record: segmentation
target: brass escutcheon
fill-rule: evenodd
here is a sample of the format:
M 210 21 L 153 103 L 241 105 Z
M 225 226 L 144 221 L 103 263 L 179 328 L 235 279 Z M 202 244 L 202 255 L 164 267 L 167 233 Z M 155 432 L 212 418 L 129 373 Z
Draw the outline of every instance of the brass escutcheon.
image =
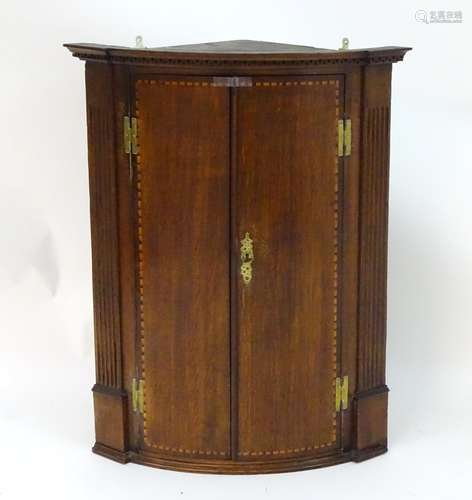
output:
M 250 237 L 249 233 L 247 231 L 244 238 L 241 241 L 241 275 L 243 280 L 246 285 L 250 283 L 252 279 L 252 264 L 254 260 L 253 241 Z

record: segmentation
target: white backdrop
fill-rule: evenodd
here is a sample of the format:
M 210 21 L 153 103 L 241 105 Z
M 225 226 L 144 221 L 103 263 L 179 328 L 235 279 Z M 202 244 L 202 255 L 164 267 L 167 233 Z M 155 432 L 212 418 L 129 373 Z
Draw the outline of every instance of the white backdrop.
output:
M 471 167 L 470 154 L 472 125 L 471 72 L 472 13 L 464 0 L 436 2 L 411 0 L 384 3 L 356 1 L 318 2 L 305 0 L 175 1 L 84 0 L 80 1 L 3 1 L 0 10 L 1 81 L 0 91 L 3 113 L 0 123 L 1 150 L 0 217 L 0 499 L 56 498 L 61 499 L 126 498 L 175 498 L 234 499 L 258 497 L 280 499 L 464 499 L 470 494 L 472 431 L 471 319 L 472 295 Z M 91 454 L 93 427 L 91 387 L 94 381 L 91 278 L 85 115 L 84 69 L 60 44 L 79 41 L 131 45 L 140 33 L 147 47 L 242 38 L 338 48 L 342 37 L 349 36 L 352 47 L 403 45 L 414 47 L 402 63 L 395 64 L 392 91 L 392 125 L 389 260 L 388 383 L 390 387 L 390 452 L 368 462 L 297 473 L 261 476 L 219 476 L 176 473 L 132 465 L 122 466 Z M 463 24 L 428 24 L 415 21 L 416 10 L 462 10 Z

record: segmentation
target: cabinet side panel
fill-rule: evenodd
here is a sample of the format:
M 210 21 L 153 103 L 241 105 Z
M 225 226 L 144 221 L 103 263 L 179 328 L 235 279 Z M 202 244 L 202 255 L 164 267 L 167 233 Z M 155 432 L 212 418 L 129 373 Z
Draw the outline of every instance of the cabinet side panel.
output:
M 367 66 L 364 71 L 361 168 L 360 177 L 360 248 L 359 273 L 358 363 L 358 382 L 356 396 L 356 438 L 357 460 L 362 460 L 386 451 L 387 435 L 387 406 L 388 390 L 385 384 L 386 324 L 387 268 L 387 234 L 388 212 L 390 100 L 391 65 Z
M 359 297 L 359 368 L 358 391 L 364 391 L 385 384 L 386 315 L 387 241 L 389 154 L 390 94 L 391 65 L 366 67 L 364 78 L 364 108 L 362 128 L 363 138 L 360 197 L 360 256 Z
M 122 390 L 122 361 L 120 327 L 120 296 L 117 193 L 116 178 L 113 93 L 112 65 L 93 63 L 86 63 L 87 114 L 89 165 L 90 207 L 91 229 L 94 316 L 95 351 L 96 359 L 96 384 L 94 388 L 94 402 L 96 439 L 94 452 L 107 455 L 123 461 L 122 453 L 126 451 L 127 443 L 125 427 L 126 421 L 124 409 L 126 402 L 126 395 Z
M 89 160 L 90 211 L 91 225 L 93 285 L 95 343 L 96 351 L 96 378 L 97 384 L 117 389 L 121 387 L 120 311 L 119 304 L 119 277 L 117 203 L 114 147 L 114 132 L 112 78 L 111 65 L 96 63 L 86 63 L 87 115 Z

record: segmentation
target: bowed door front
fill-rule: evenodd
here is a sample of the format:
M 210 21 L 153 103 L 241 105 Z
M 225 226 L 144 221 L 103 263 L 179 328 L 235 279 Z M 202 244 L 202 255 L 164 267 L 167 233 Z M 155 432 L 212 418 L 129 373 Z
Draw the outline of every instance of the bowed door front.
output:
M 179 78 L 142 79 L 135 82 L 135 111 L 138 122 L 136 201 L 138 300 L 138 376 L 143 395 L 140 446 L 145 453 L 183 460 L 237 460 L 241 462 L 306 457 L 333 453 L 341 448 L 340 417 L 336 410 L 336 380 L 340 375 L 339 279 L 341 258 L 342 184 L 338 146 L 338 120 L 343 118 L 342 78 L 333 77 L 253 78 L 251 87 L 230 88 L 213 85 L 211 79 Z
M 138 144 L 136 192 L 136 217 L 138 248 L 138 276 L 139 284 L 137 309 L 139 337 L 137 343 L 139 377 L 143 398 L 140 441 L 143 450 L 159 455 L 189 459 L 224 459 L 230 455 L 229 297 L 229 89 L 211 86 L 206 79 L 167 78 L 138 80 L 135 84 L 135 111 L 138 122 Z
M 336 379 L 339 373 L 339 310 L 338 283 L 340 271 L 341 180 L 338 153 L 338 120 L 343 118 L 342 78 L 334 77 L 306 78 L 256 78 L 250 88 L 237 88 L 233 101 L 237 132 L 234 136 L 235 164 L 233 203 L 235 226 L 233 238 L 236 310 L 233 360 L 238 372 L 236 406 L 238 435 L 234 442 L 239 460 L 264 460 L 318 455 L 340 447 L 340 419 L 336 411 Z

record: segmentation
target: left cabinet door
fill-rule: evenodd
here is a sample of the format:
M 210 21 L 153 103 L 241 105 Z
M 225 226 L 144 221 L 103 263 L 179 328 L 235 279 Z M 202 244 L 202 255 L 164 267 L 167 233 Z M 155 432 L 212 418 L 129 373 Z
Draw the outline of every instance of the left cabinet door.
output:
M 145 391 L 140 443 L 143 451 L 165 456 L 222 459 L 230 457 L 229 292 L 229 94 L 228 88 L 212 86 L 206 79 L 160 78 L 134 80 L 134 110 L 138 125 L 138 152 L 135 169 L 137 264 L 138 374 Z

